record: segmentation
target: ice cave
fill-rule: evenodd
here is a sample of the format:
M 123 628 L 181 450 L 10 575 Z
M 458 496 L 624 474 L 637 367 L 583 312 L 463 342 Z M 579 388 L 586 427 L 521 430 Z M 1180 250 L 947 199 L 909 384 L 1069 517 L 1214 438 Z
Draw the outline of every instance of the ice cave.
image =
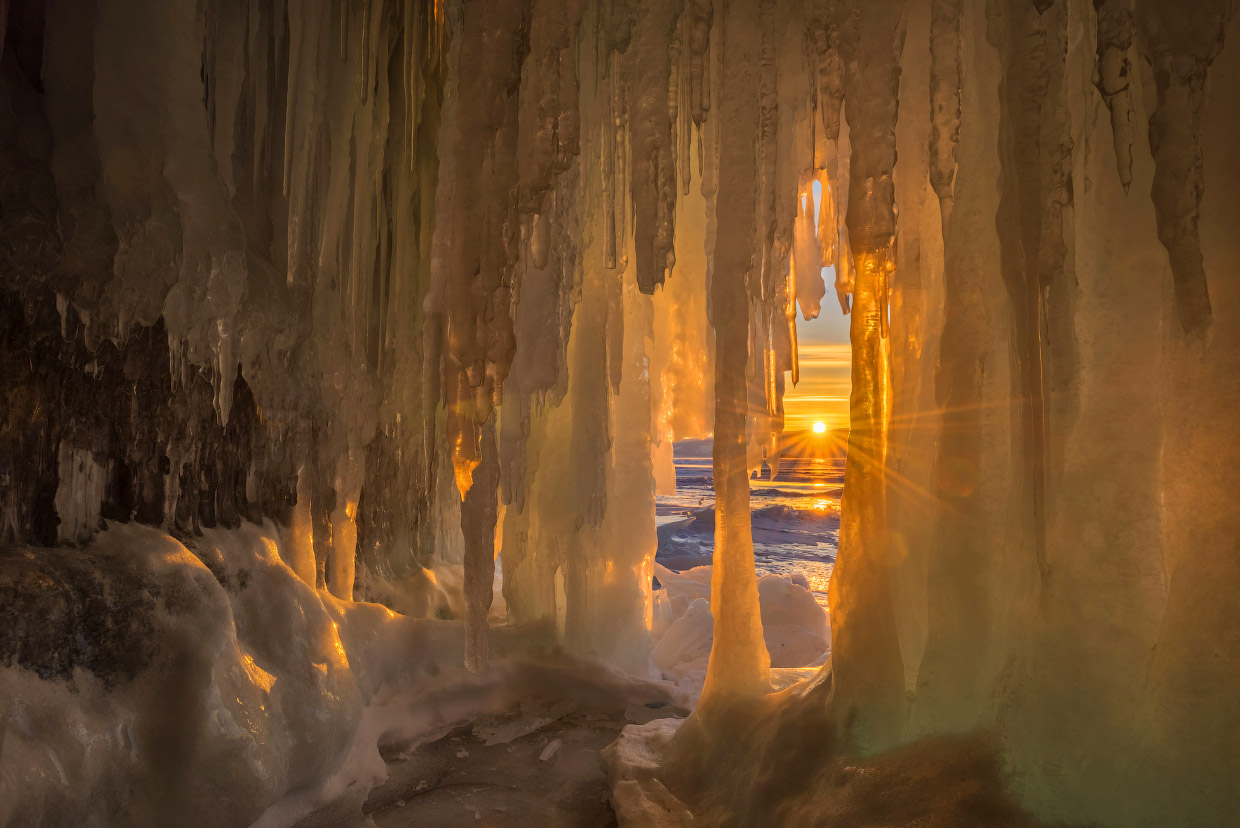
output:
M 1236 0 L 0 0 L 0 828 L 521 828 L 1233 828 L 1240 824 L 1240 25 Z

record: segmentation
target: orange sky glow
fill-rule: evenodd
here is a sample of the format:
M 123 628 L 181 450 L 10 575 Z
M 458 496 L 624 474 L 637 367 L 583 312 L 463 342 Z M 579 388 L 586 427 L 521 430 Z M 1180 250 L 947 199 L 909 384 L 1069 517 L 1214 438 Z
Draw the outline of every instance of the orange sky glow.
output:
M 849 422 L 849 398 L 851 387 L 851 348 L 848 341 L 849 318 L 841 313 L 835 301 L 832 285 L 834 272 L 824 268 L 824 277 L 827 282 L 828 294 L 824 299 L 821 313 L 818 319 L 807 321 L 798 316 L 797 324 L 800 364 L 800 381 L 794 388 L 788 380 L 784 400 L 786 433 L 810 429 L 815 421 L 823 421 L 829 430 L 847 427 Z

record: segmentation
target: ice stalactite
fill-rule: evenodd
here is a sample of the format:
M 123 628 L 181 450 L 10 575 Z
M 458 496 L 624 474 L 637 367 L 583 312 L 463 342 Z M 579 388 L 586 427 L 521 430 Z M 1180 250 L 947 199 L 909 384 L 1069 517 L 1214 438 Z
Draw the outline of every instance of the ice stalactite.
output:
M 676 0 L 639 5 L 629 44 L 624 56 L 629 82 L 626 89 L 628 96 L 629 143 L 631 154 L 630 176 L 634 222 L 636 280 L 644 293 L 653 294 L 676 262 L 673 248 L 677 181 L 676 157 L 678 120 L 674 109 L 679 91 L 674 82 L 679 65 L 672 66 L 672 37 L 678 37 L 677 24 L 683 6 Z M 622 144 L 617 150 L 624 153 Z
M 821 132 L 815 130 L 813 141 L 814 169 L 819 171 L 820 207 L 817 234 L 822 264 L 835 268 L 835 288 L 839 305 L 845 314 L 849 313 L 852 288 L 851 252 L 847 240 L 847 225 L 840 219 L 847 192 L 847 161 L 840 145 L 844 97 L 844 68 L 841 47 L 841 38 L 850 7 L 842 0 L 821 0 L 812 6 L 806 37 L 812 84 L 813 105 L 821 121 Z M 805 275 L 811 282 L 810 293 L 816 292 L 813 273 Z
M 1030 588 L 1019 567 L 1006 565 L 1012 556 L 995 552 L 1004 548 L 1009 500 L 1005 483 L 1011 476 L 1009 453 L 989 448 L 1009 445 L 1012 439 L 1007 352 L 1011 326 L 1006 316 L 987 312 L 1004 301 L 1004 289 L 990 275 L 1000 252 L 994 218 L 999 202 L 1000 161 L 997 152 L 981 149 L 991 144 L 999 117 L 999 58 L 986 39 L 987 22 L 981 11 L 962 7 L 960 21 L 960 132 L 957 167 L 952 178 L 952 210 L 950 222 L 936 216 L 936 229 L 943 237 L 944 304 L 934 388 L 939 429 L 936 447 L 917 440 L 932 457 L 931 502 L 941 504 L 930 530 L 925 589 L 927 641 L 917 675 L 916 698 L 909 718 L 912 735 L 939 729 L 969 729 L 984 713 L 987 695 L 1002 661 L 1002 647 L 1009 627 L 1003 602 L 986 585 L 1009 578 L 1014 590 Z M 978 572 L 978 580 L 959 577 L 961 572 Z
M 897 137 L 897 163 L 892 173 L 900 223 L 896 243 L 897 266 L 889 288 L 889 348 L 891 371 L 889 402 L 887 511 L 889 530 L 887 542 L 893 573 L 893 596 L 907 693 L 915 691 L 927 634 L 927 601 L 926 582 L 932 533 L 928 493 L 932 490 L 934 450 L 940 422 L 934 394 L 934 373 L 939 357 L 939 335 L 943 325 L 943 215 L 948 206 L 939 199 L 930 179 L 934 154 L 934 6 L 921 3 L 907 8 L 901 64 Z M 955 122 L 951 129 L 952 147 L 956 145 L 959 114 L 959 20 L 952 21 L 951 56 L 956 76 Z M 954 184 L 954 149 L 949 159 Z
M 989 32 L 1005 62 L 1000 119 L 1000 137 L 1008 154 L 1003 167 L 1003 195 L 997 216 L 1004 272 L 1014 316 L 1014 362 L 1021 383 L 1020 410 L 1013 413 L 1022 472 L 1018 475 L 1034 556 L 1044 581 L 1048 577 L 1046 543 L 1049 502 L 1063 464 L 1063 441 L 1075 421 L 1077 402 L 1077 359 L 1073 312 L 1077 289 L 1071 233 L 1075 192 L 1071 115 L 1063 91 L 1067 83 L 1068 8 L 1062 3 L 1050 3 L 1043 12 L 1015 3 Z
M 495 530 L 498 512 L 499 460 L 493 415 L 481 428 L 478 466 L 474 470 L 474 483 L 466 494 L 461 509 L 461 524 L 465 545 L 464 588 L 466 606 L 464 659 L 467 669 L 478 671 L 487 668 L 489 653 L 489 612 L 492 604 L 495 564 Z
M 522 181 L 518 162 L 521 73 L 529 48 L 531 7 L 527 2 L 465 4 L 460 10 L 460 47 L 456 58 L 459 84 L 452 145 L 451 216 L 440 217 L 450 225 L 449 260 L 444 295 L 446 316 L 443 374 L 448 439 L 457 487 L 463 500 L 460 515 L 465 544 L 467 667 L 477 670 L 487 665 L 487 621 L 493 581 L 499 476 L 494 407 L 500 403 L 516 346 L 511 313 L 521 239 L 518 207 Z M 536 79 L 533 92 L 541 99 L 552 89 L 558 94 L 558 48 L 554 37 L 536 61 L 550 76 Z M 548 176 L 540 167 L 553 163 L 557 148 L 554 135 L 535 135 L 533 175 L 540 180 Z M 535 110 L 545 131 L 547 117 L 559 117 L 557 112 Z M 532 201 L 544 185 L 526 185 Z M 475 474 L 481 467 L 483 473 L 475 491 Z
M 657 541 L 654 519 L 654 494 L 651 443 L 652 414 L 648 352 L 653 323 L 652 302 L 627 275 L 620 299 L 624 304 L 624 352 L 619 356 L 625 367 L 617 393 L 602 395 L 600 413 L 605 417 L 602 448 L 603 477 L 591 501 L 600 508 L 597 521 L 588 522 L 578 530 L 579 549 L 569 554 L 565 582 L 566 611 L 565 644 L 575 652 L 606 659 L 636 672 L 646 667 L 649 651 L 650 580 Z M 574 428 L 574 435 L 583 447 L 592 437 Z
M 1097 60 L 1094 72 L 1094 82 L 1109 110 L 1117 171 L 1126 193 L 1132 182 L 1133 146 L 1136 131 L 1135 90 L 1135 73 L 1130 54 L 1135 37 L 1136 26 L 1132 0 L 1094 0 L 1094 6 L 1097 17 Z
M 1196 0 L 1183 8 L 1147 0 L 1137 2 L 1136 13 L 1148 58 L 1153 66 L 1158 102 L 1150 116 L 1149 141 L 1157 166 L 1151 194 L 1157 211 L 1159 236 L 1171 259 L 1177 315 L 1185 333 L 1195 333 L 1210 324 L 1211 306 L 1198 229 L 1200 203 L 1205 183 L 1201 142 L 1206 79 L 1210 66 L 1223 48 L 1225 27 L 1235 8 L 1220 0 Z
M 931 4 L 930 39 L 930 95 L 931 99 L 930 182 L 939 199 L 942 223 L 945 229 L 950 218 L 956 169 L 955 153 L 958 143 L 961 112 L 960 27 L 961 0 L 934 0 Z
M 830 585 L 833 625 L 834 715 L 848 726 L 848 744 L 861 751 L 874 751 L 894 744 L 903 703 L 903 669 L 892 603 L 892 581 L 885 533 L 887 422 L 889 400 L 888 325 L 889 282 L 895 269 L 896 215 L 892 175 L 895 162 L 900 50 L 903 36 L 899 3 L 865 3 L 850 12 L 841 40 L 852 152 L 847 220 L 850 243 L 856 264 L 852 294 L 851 340 L 853 352 L 851 422 L 840 535 L 840 554 Z
M 656 475 L 662 474 L 662 493 L 672 493 L 675 481 L 671 453 L 673 440 L 700 439 L 710 435 L 713 418 L 713 339 L 708 318 L 707 261 L 705 245 L 708 203 L 698 185 L 679 195 L 676 210 L 676 268 L 653 302 L 654 323 L 653 338 L 649 345 L 652 404 L 654 408 L 654 430 L 652 435 L 661 466 L 656 466 Z
M 712 255 L 711 316 L 715 332 L 715 380 L 714 483 L 716 494 L 716 541 L 711 596 L 715 633 L 701 709 L 708 710 L 712 697 L 747 696 L 763 692 L 768 682 L 769 658 L 762 634 L 750 527 L 746 424 L 749 403 L 745 367 L 749 362 L 749 284 L 761 276 L 756 222 L 759 173 L 753 151 L 760 133 L 760 89 L 757 71 L 762 45 L 760 16 L 755 4 L 742 2 L 725 5 L 722 22 L 724 47 L 722 88 L 727 91 L 715 113 L 719 121 L 718 194 L 717 228 Z
M 793 277 L 795 281 L 795 298 L 801 309 L 803 317 L 808 320 L 816 318 L 821 311 L 821 302 L 826 290 L 821 274 L 823 266 L 822 251 L 819 245 L 818 227 L 815 221 L 815 195 L 812 183 L 819 180 L 816 175 L 806 175 L 798 188 L 797 211 L 794 227 L 794 239 L 792 255 Z M 832 198 L 828 189 L 819 189 L 823 211 L 829 209 L 828 201 Z
M 358 458 L 361 448 L 354 443 L 339 460 L 332 488 L 336 495 L 336 501 L 330 515 L 332 544 L 328 562 L 328 575 L 326 582 L 333 595 L 344 600 L 352 600 L 356 572 L 357 526 L 358 508 L 364 465 Z
M 1240 399 L 1240 292 L 1235 279 L 1238 257 L 1235 192 L 1240 183 L 1240 166 L 1234 134 L 1240 126 L 1240 17 L 1219 3 L 1164 6 L 1164 26 L 1183 48 L 1191 29 L 1194 61 L 1174 60 L 1169 68 L 1162 41 L 1151 52 L 1158 101 L 1151 122 L 1154 206 L 1161 241 L 1166 245 L 1165 163 L 1177 169 L 1174 153 L 1187 152 L 1190 143 L 1175 149 L 1167 143 L 1187 139 L 1187 111 L 1178 107 L 1193 102 L 1196 170 L 1205 189 L 1187 190 L 1190 180 L 1176 179 L 1185 197 L 1198 196 L 1196 231 L 1209 284 L 1212 316 L 1208 338 L 1185 337 L 1174 323 L 1186 320 L 1179 291 L 1173 303 L 1163 302 L 1160 416 L 1163 437 L 1159 456 L 1160 554 L 1153 572 L 1166 577 L 1166 601 L 1159 619 L 1156 648 L 1151 650 L 1141 712 L 1142 756 L 1152 756 L 1148 774 L 1130 788 L 1167 823 L 1182 819 L 1184 801 L 1171 792 L 1192 785 L 1191 816 L 1206 824 L 1226 822 L 1240 805 L 1240 795 L 1230 782 L 1240 770 L 1240 724 L 1235 706 L 1228 701 L 1240 670 L 1240 626 L 1237 622 L 1240 570 L 1233 540 L 1240 535 L 1240 513 L 1230 493 L 1237 484 L 1238 425 L 1227 413 Z M 1202 54 L 1213 54 L 1208 85 L 1196 86 Z M 1177 254 L 1170 257 L 1172 275 L 1179 276 Z M 1192 66 L 1192 80 L 1177 74 Z
M 452 224 L 451 271 L 446 287 L 447 335 L 445 399 L 457 485 L 464 497 L 479 459 L 480 428 L 500 398 L 514 350 L 511 313 L 512 278 L 518 255 L 519 225 L 517 218 L 517 118 L 522 63 L 528 50 L 528 6 L 525 2 L 468 5 L 462 9 L 461 43 L 458 70 L 460 97 L 456 114 L 453 216 L 442 218 Z
M 700 129 L 709 111 L 711 102 L 711 31 L 714 18 L 714 3 L 710 0 L 687 0 L 685 11 L 685 43 L 688 67 L 687 95 L 690 104 L 689 111 L 694 126 Z
M 506 390 L 500 428 L 504 503 L 503 552 L 504 594 L 510 622 L 536 640 L 560 641 L 567 649 L 637 669 L 645 662 L 650 566 L 654 543 L 651 433 L 654 419 L 649 358 L 653 314 L 650 301 L 635 290 L 636 235 L 626 217 L 633 210 L 639 222 L 658 221 L 656 200 L 639 199 L 628 178 L 640 174 L 628 158 L 634 144 L 630 97 L 643 53 L 668 49 L 672 30 L 641 29 L 641 21 L 623 8 L 586 4 L 581 9 L 580 30 L 600 35 L 564 56 L 578 62 L 571 75 L 583 79 L 572 95 L 578 143 L 551 168 L 536 225 L 529 224 L 518 267 L 521 276 L 516 317 L 517 352 Z M 671 130 L 667 75 L 661 82 L 660 106 L 645 112 Z M 667 195 L 676 198 L 673 158 L 664 172 L 672 172 Z M 535 7 L 532 34 L 539 30 L 540 7 Z M 665 13 L 651 6 L 651 16 Z

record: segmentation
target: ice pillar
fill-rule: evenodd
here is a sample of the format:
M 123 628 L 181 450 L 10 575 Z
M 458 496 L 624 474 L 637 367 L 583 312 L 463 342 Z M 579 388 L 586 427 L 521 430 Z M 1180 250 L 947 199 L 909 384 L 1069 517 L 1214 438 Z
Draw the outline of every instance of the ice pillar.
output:
M 715 383 L 715 421 L 713 471 L 716 496 L 716 532 L 711 600 L 716 629 L 701 706 L 706 709 L 713 697 L 759 694 L 768 687 L 769 658 L 762 635 L 751 535 L 746 433 L 749 398 L 745 367 L 749 361 L 749 280 L 757 278 L 758 251 L 755 247 L 758 169 L 754 151 L 759 129 L 759 90 L 756 70 L 761 52 L 761 28 L 757 2 L 727 2 L 724 11 L 723 97 L 721 102 L 716 229 L 711 290 L 712 314 L 716 340 Z

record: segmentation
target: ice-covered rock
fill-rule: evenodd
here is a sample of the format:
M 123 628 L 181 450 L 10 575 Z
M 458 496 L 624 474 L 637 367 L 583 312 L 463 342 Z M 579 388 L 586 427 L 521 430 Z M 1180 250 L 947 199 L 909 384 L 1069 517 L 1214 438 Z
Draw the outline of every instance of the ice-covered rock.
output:
M 194 543 L 194 551 L 155 529 L 113 525 L 85 550 L 8 550 L 0 554 L 0 591 L 4 592 L 5 636 L 0 648 L 4 738 L 0 762 L 0 796 L 9 826 L 68 825 L 112 814 L 130 814 L 134 824 L 156 824 L 169 820 L 186 825 L 247 824 L 287 791 L 319 782 L 342 756 L 360 719 L 364 699 L 336 623 L 317 595 L 280 560 L 273 534 L 252 526 L 235 533 L 212 533 Z

